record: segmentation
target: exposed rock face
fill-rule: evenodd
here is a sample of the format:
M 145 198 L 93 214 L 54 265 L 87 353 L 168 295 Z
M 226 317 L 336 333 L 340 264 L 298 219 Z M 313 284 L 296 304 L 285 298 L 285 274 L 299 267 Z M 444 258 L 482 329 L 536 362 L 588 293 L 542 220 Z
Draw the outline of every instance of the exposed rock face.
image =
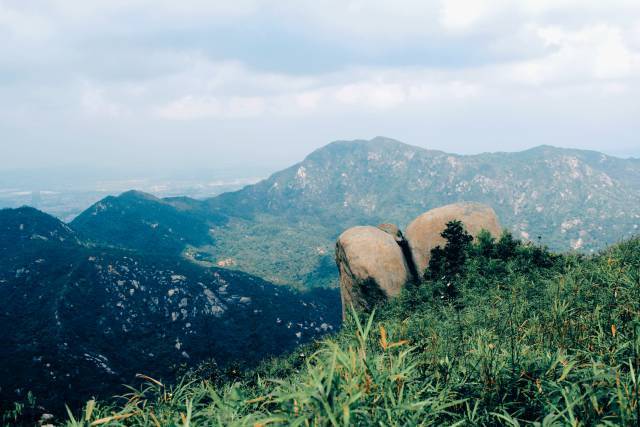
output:
M 482 204 L 465 202 L 452 204 L 430 210 L 416 218 L 406 229 L 405 236 L 408 241 L 413 261 L 418 272 L 421 276 L 427 267 L 430 259 L 431 250 L 437 246 L 443 246 L 446 242 L 440 235 L 449 221 L 458 220 L 463 222 L 467 231 L 475 238 L 482 229 L 489 231 L 493 236 L 498 237 L 502 231 L 496 214 L 491 207 Z
M 388 223 L 385 223 L 378 225 L 379 229 L 391 235 L 395 240 L 401 249 L 410 274 L 410 278 L 415 282 L 419 282 L 420 278 L 412 258 L 409 244 L 402 232 L 396 225 Z
M 346 230 L 338 239 L 336 246 L 336 261 L 339 269 L 343 314 L 343 318 L 349 305 L 353 304 L 356 309 L 369 310 L 380 301 L 398 295 L 404 285 L 410 280 L 411 276 L 401 247 L 396 240 L 400 232 L 393 234 L 371 226 L 358 226 Z
M 399 243 L 405 240 L 403 235 L 400 229 L 394 224 L 387 223 L 383 223 L 378 225 L 377 228 L 389 234 Z
M 339 268 L 343 316 L 351 303 L 358 310 L 370 310 L 379 302 L 398 295 L 405 284 L 410 281 L 419 282 L 428 265 L 432 249 L 447 242 L 440 235 L 451 220 L 461 220 L 470 234 L 475 237 L 484 228 L 497 238 L 502 231 L 495 213 L 489 206 L 476 203 L 456 203 L 431 210 L 417 217 L 408 227 L 404 236 L 396 225 L 385 223 L 377 227 L 367 226 L 359 226 L 348 229 L 339 237 L 336 246 L 336 262 Z

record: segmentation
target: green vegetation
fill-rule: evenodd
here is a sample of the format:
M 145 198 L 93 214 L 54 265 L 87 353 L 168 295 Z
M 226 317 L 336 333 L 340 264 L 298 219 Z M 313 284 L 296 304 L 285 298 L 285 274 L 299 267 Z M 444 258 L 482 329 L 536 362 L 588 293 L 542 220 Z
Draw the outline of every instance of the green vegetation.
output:
M 65 403 L 75 409 L 92 397 L 107 398 L 121 391 L 123 383 L 130 383 L 139 371 L 164 381 L 175 379 L 179 370 L 192 367 L 212 358 L 223 368 L 239 363 L 253 368 L 265 357 L 282 354 L 339 327 L 341 320 L 339 291 L 319 289 L 303 293 L 269 283 L 245 273 L 217 268 L 205 268 L 171 254 L 142 253 L 131 250 L 88 244 L 63 222 L 32 208 L 0 210 L 0 301 L 4 302 L 0 313 L 0 380 L 0 425 L 14 425 L 16 418 L 32 419 L 34 414 L 46 412 L 59 416 L 65 414 Z M 29 400 L 28 391 L 33 393 L 38 405 Z
M 335 267 L 334 252 L 335 241 L 338 235 L 326 227 L 307 220 L 293 221 L 270 215 L 257 215 L 250 220 L 232 218 L 224 225 L 212 227 L 212 233 L 217 240 L 214 246 L 199 249 L 209 252 L 210 256 L 218 261 L 231 260 L 230 268 L 237 269 L 260 277 L 275 284 L 289 285 L 301 289 L 307 289 L 321 287 L 335 287 L 337 280 L 337 271 Z
M 89 402 L 84 410 L 69 414 L 67 425 L 239 425 L 513 425 L 631 425 L 640 421 L 640 334 L 640 239 L 629 240 L 591 257 L 553 254 L 546 249 L 519 242 L 506 233 L 497 242 L 485 234 L 465 248 L 464 259 L 451 284 L 452 277 L 431 278 L 418 285 L 408 285 L 401 296 L 370 315 L 353 314 L 339 334 L 302 348 L 287 357 L 270 360 L 257 369 L 243 373 L 203 369 L 185 376 L 179 384 L 168 387 L 148 377 L 143 385 L 113 403 Z M 458 293 L 449 299 L 444 289 L 453 284 Z
M 440 234 L 447 242 L 444 248 L 438 246 L 432 250 L 428 268 L 424 275 L 426 280 L 437 281 L 446 281 L 445 291 L 445 295 L 448 301 L 455 301 L 459 298 L 457 282 L 464 270 L 469 251 L 473 238 L 465 229 L 461 221 L 456 220 L 448 223 L 446 229 Z M 486 243 L 487 236 L 491 235 L 487 232 L 482 235 L 482 242 Z
M 494 208 L 502 225 L 518 236 L 543 243 L 555 250 L 563 251 L 571 249 L 591 253 L 640 231 L 640 159 L 620 159 L 589 151 L 543 147 L 516 153 L 499 153 L 462 156 L 410 146 L 384 137 L 367 141 L 348 141 L 334 142 L 312 153 L 302 161 L 253 185 L 206 200 L 183 198 L 160 199 L 137 192 L 130 192 L 98 202 L 69 224 L 85 240 L 143 252 L 181 254 L 204 265 L 219 265 L 253 274 L 271 282 L 306 289 L 317 287 L 335 287 L 338 277 L 333 258 L 335 239 L 347 228 L 357 225 L 374 225 L 391 221 L 403 229 L 419 215 L 430 209 L 456 202 L 478 202 Z

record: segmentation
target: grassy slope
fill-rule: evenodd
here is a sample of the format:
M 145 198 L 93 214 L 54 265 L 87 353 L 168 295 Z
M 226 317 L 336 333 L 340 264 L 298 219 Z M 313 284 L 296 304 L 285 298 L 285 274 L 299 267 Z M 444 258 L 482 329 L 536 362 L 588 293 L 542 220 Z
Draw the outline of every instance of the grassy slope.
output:
M 439 292 L 447 283 L 424 283 L 418 288 L 407 288 L 402 296 L 370 316 L 353 317 L 340 333 L 324 341 L 308 346 L 289 356 L 265 362 L 258 370 L 245 374 L 202 371 L 185 377 L 179 386 L 166 387 L 149 380 L 123 399 L 109 403 L 90 404 L 67 425 L 87 425 L 100 419 L 112 425 L 370 425 L 491 424 L 521 425 L 534 420 L 541 425 L 628 425 L 640 419 L 638 392 L 640 284 L 640 239 L 620 243 L 594 257 L 560 256 L 523 246 L 497 256 L 494 247 L 490 256 L 481 255 L 479 248 L 466 265 L 466 274 L 455 283 L 460 292 L 459 307 L 441 298 Z

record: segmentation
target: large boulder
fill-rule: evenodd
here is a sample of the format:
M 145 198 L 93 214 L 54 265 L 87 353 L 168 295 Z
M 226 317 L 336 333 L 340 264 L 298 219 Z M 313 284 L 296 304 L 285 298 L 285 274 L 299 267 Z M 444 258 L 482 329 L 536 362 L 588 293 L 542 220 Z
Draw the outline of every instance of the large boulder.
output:
M 501 228 L 496 214 L 492 208 L 484 204 L 463 202 L 448 205 L 430 210 L 417 217 L 407 228 L 405 232 L 405 237 L 409 244 L 411 255 L 416 269 L 420 275 L 424 274 L 430 260 L 431 250 L 438 246 L 444 246 L 446 242 L 441 236 L 442 231 L 446 228 L 446 224 L 453 220 L 460 220 L 465 225 L 466 229 L 475 238 L 481 230 L 485 229 L 495 237 L 500 236 Z
M 401 247 L 396 240 L 400 236 L 386 226 L 387 232 L 373 226 L 358 226 L 346 230 L 338 239 L 336 245 L 336 261 L 339 270 L 342 304 L 344 316 L 349 305 L 353 304 L 356 309 L 365 310 L 371 310 L 377 303 L 399 294 L 402 288 L 410 279 L 410 273 Z

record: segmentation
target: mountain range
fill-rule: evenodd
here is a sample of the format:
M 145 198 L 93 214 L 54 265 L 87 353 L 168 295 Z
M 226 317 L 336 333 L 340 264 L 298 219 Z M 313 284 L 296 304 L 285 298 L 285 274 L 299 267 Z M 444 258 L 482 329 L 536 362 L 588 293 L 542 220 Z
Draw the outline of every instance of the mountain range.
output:
M 213 357 L 222 366 L 238 360 L 252 365 L 267 356 L 289 350 L 301 343 L 337 329 L 340 324 L 340 307 L 334 253 L 335 239 L 349 226 L 392 222 L 403 228 L 417 215 L 432 208 L 458 201 L 480 202 L 493 206 L 503 225 L 518 237 L 545 244 L 554 249 L 589 252 L 637 233 L 640 222 L 640 160 L 615 158 L 601 153 L 544 146 L 521 152 L 459 155 L 420 148 L 382 137 L 370 140 L 336 141 L 312 153 L 301 162 L 243 189 L 202 200 L 185 197 L 159 198 L 134 190 L 98 201 L 68 224 L 31 207 L 0 210 L 0 299 L 11 302 L 0 307 L 0 321 L 13 327 L 0 330 L 0 340 L 6 344 L 0 352 L 0 399 L 6 402 L 33 391 L 39 396 L 57 394 L 51 401 L 80 401 L 92 395 L 113 394 L 137 373 L 166 378 L 180 365 L 191 366 Z
M 333 261 L 333 248 L 336 237 L 347 227 L 358 224 L 395 223 L 403 228 L 420 213 L 435 207 L 459 201 L 481 202 L 493 207 L 504 225 L 518 237 L 542 243 L 556 250 L 576 250 L 590 252 L 638 232 L 640 224 L 640 160 L 615 158 L 598 152 L 541 146 L 523 152 L 458 155 L 411 146 L 386 138 L 379 137 L 368 141 L 337 141 L 313 152 L 302 161 L 256 184 L 206 200 L 182 198 L 157 199 L 140 193 L 129 193 L 97 203 L 71 222 L 71 226 L 92 240 L 130 249 L 148 249 L 165 246 L 202 265 L 227 267 L 257 275 L 271 282 L 302 288 L 335 286 L 337 273 Z

